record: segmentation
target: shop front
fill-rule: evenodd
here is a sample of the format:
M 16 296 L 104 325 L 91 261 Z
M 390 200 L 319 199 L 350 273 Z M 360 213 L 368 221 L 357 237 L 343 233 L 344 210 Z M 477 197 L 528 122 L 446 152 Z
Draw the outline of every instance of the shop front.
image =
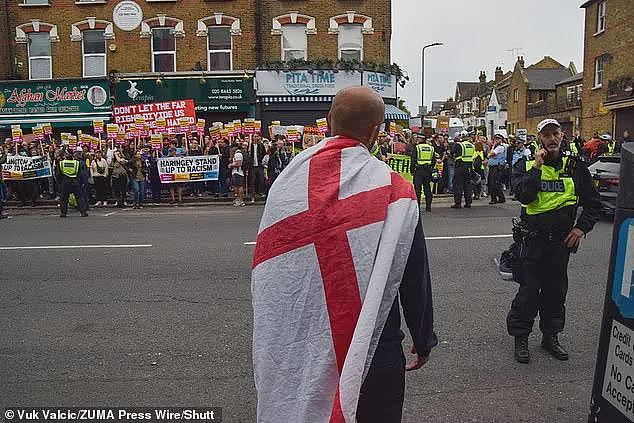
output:
M 83 79 L 28 81 L 0 81 L 0 133 L 3 138 L 10 135 L 12 125 L 19 125 L 27 133 L 40 124 L 50 123 L 55 133 L 91 128 L 93 120 L 102 120 L 106 122 L 111 119 L 111 104 L 108 79 Z
M 197 119 L 205 119 L 207 127 L 214 122 L 230 122 L 234 120 L 255 117 L 255 98 L 253 85 L 253 76 L 244 73 L 214 74 L 196 72 L 191 74 L 178 73 L 173 75 L 157 76 L 157 74 L 119 74 L 115 76 L 115 105 L 154 103 L 167 101 L 188 100 L 193 100 Z
M 267 70 L 257 70 L 256 75 L 257 118 L 261 120 L 263 127 L 268 127 L 272 121 L 280 121 L 282 125 L 316 126 L 316 120 L 327 116 L 332 100 L 338 91 L 346 87 L 366 85 L 377 91 L 383 98 L 389 111 L 393 114 L 396 102 L 396 77 L 392 75 L 374 72 L 330 70 L 289 70 L 285 71 Z

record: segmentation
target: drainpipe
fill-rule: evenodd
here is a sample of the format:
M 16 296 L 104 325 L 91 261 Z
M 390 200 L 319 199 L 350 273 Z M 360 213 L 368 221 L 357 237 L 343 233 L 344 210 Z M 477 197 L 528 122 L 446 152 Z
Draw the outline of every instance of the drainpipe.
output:
M 5 27 L 7 43 L 8 48 L 6 60 L 7 64 L 8 74 L 8 79 L 14 79 L 15 76 L 13 60 L 14 60 L 13 43 L 11 37 L 11 32 L 9 22 L 9 0 L 4 0 L 5 20 Z
M 255 20 L 255 32 L 256 36 L 255 43 L 256 67 L 262 64 L 262 11 L 263 7 L 262 4 L 262 0 L 255 0 L 255 12 L 254 16 Z

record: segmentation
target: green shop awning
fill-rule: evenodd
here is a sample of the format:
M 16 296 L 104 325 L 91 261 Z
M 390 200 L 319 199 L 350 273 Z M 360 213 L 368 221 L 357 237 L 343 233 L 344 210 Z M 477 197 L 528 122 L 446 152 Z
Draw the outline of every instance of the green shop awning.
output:
M 408 120 L 410 116 L 405 112 L 395 106 L 390 104 L 386 104 L 385 107 L 385 119 L 388 120 L 392 121 L 397 120 Z

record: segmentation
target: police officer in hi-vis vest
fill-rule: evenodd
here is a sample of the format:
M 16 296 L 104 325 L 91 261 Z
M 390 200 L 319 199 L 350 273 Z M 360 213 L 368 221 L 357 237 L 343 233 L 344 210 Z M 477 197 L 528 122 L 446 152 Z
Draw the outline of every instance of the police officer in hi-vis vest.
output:
M 538 311 L 540 316 L 539 326 L 543 336 L 540 345 L 558 360 L 568 360 L 568 354 L 558 341 L 558 334 L 564 330 L 565 314 L 565 303 L 568 286 L 567 271 L 570 253 L 576 251 L 582 240 L 600 218 L 602 207 L 598 193 L 585 163 L 575 157 L 565 156 L 560 152 L 563 136 L 559 122 L 551 118 L 540 122 L 537 127 L 540 145 L 533 160 L 520 159 L 513 168 L 514 193 L 522 204 L 520 224 L 514 229 L 519 235 L 521 247 L 518 281 L 520 285 L 507 317 L 507 332 L 515 338 L 515 359 L 521 363 L 529 363 L 528 338 Z M 577 218 L 577 210 L 580 205 L 584 211 Z
M 475 146 L 470 142 L 467 131 L 463 131 L 461 135 L 463 140 L 455 145 L 453 154 L 455 161 L 455 167 L 453 183 L 454 203 L 450 208 L 459 209 L 462 207 L 462 197 L 464 193 L 465 208 L 471 208 L 473 188 L 471 180 L 472 180 L 473 164 L 475 153 Z
M 67 215 L 69 196 L 72 192 L 74 194 L 82 217 L 88 216 L 87 211 L 87 204 L 86 199 L 82 193 L 79 177 L 80 164 L 78 160 L 74 159 L 70 153 L 66 153 L 65 158 L 59 162 L 59 172 L 61 180 L 60 205 L 60 217 L 65 218 Z
M 413 182 L 419 206 L 421 202 L 421 187 L 424 191 L 425 197 L 425 210 L 430 213 L 433 197 L 431 188 L 432 174 L 434 168 L 436 164 L 436 156 L 435 149 L 428 142 L 424 135 L 420 134 L 416 134 L 417 145 L 412 149 L 410 167 L 410 172 L 413 176 Z

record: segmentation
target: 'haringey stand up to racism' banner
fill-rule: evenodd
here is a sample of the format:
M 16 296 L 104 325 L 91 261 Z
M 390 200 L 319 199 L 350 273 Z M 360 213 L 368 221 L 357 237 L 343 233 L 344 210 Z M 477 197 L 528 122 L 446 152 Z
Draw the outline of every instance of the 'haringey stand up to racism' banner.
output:
M 218 180 L 219 168 L 219 155 L 212 155 L 210 156 L 165 157 L 158 158 L 158 167 L 161 182 L 166 183 Z

